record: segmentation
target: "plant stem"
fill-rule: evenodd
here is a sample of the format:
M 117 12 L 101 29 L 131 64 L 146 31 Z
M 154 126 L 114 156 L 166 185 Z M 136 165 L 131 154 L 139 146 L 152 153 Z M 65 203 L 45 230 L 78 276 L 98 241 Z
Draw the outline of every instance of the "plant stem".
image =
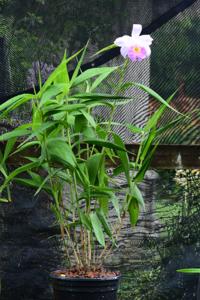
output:
M 71 237 L 69 232 L 67 228 L 65 226 L 65 230 L 66 232 L 68 237 L 72 244 L 72 248 L 74 252 L 74 254 L 78 267 L 83 267 L 82 261 L 81 260 L 78 254 L 77 253 L 76 248 Z
M 111 252 L 112 251 L 114 247 L 114 245 L 113 241 L 109 249 L 108 248 L 110 244 L 110 240 L 106 245 L 101 253 L 98 258 L 99 262 L 103 257 L 103 260 L 105 260 Z M 120 223 L 116 222 L 114 228 L 112 232 L 112 236 L 115 236 L 115 240 L 117 240 L 121 231 L 123 224 L 123 222 L 125 218 L 125 213 L 121 218 L 121 219 Z M 102 266 L 103 262 L 102 263 L 101 261 L 100 266 Z

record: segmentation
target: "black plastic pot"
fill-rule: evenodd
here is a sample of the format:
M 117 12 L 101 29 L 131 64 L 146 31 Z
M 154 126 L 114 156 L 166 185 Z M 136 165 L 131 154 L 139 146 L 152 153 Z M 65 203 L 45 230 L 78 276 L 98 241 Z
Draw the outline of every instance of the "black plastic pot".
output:
M 117 300 L 117 293 L 120 277 L 120 276 L 104 278 L 103 279 L 77 278 L 64 278 L 56 276 L 53 274 L 50 275 L 53 287 L 54 293 L 54 300 Z

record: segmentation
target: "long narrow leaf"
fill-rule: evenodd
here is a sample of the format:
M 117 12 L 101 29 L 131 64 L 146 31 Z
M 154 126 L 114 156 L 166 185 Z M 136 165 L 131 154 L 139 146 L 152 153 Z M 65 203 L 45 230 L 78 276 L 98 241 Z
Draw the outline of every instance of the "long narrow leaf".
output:
M 144 128 L 144 131 L 148 132 L 148 131 L 156 126 L 160 118 L 163 114 L 167 107 L 165 104 L 162 104 L 156 112 L 154 112 L 154 113 L 150 118 Z M 174 94 L 173 94 L 165 101 L 169 104 L 174 97 L 175 92 Z
M 138 203 L 134 197 L 132 197 L 130 201 L 129 207 L 128 208 L 130 220 L 132 226 L 135 226 L 137 222 L 139 215 L 139 207 Z
M 116 46 L 118 45 L 112 44 L 108 46 L 107 46 L 96 52 L 93 56 L 96 56 L 110 50 L 115 48 L 119 46 Z
M 2 134 L 0 137 L 0 141 L 4 141 L 18 137 L 24 136 L 30 134 L 30 131 L 26 129 L 13 129 L 15 130 Z
M 0 188 L 0 192 L 2 192 L 8 183 L 14 179 L 18 174 L 29 171 L 30 170 L 39 166 L 41 162 L 38 159 L 37 162 L 32 162 L 22 166 L 16 169 L 8 175 L 6 179 Z
M 144 178 L 146 172 L 149 167 L 152 160 L 154 154 L 156 150 L 158 144 L 156 144 L 151 150 L 144 161 L 141 168 L 139 170 L 134 179 L 134 182 L 141 182 Z
M 85 110 L 81 109 L 81 111 L 84 116 L 92 127 L 95 128 L 97 127 L 95 126 L 97 126 L 95 121 L 93 117 L 90 115 L 92 114 L 90 114 Z
M 108 236 L 112 238 L 112 233 L 109 225 L 107 219 L 106 221 L 106 217 L 102 209 L 97 209 L 97 211 L 96 212 L 99 219 L 102 225 L 104 230 Z
M 90 181 L 91 184 L 94 185 L 97 178 L 98 172 L 100 168 L 100 164 L 102 161 L 102 155 L 101 153 L 97 153 L 97 154 L 92 155 L 86 162 L 87 167 Z
M 114 100 L 125 99 L 132 99 L 132 97 L 122 96 L 118 95 L 114 95 L 101 93 L 79 93 L 81 94 L 76 94 L 72 96 L 72 100 L 73 98 L 82 99 L 91 100 L 95 100 L 99 99 L 97 100 L 110 99 Z
M 178 272 L 184 273 L 195 274 L 200 274 L 200 268 L 190 268 L 186 269 L 180 269 L 176 271 Z
M 111 201 L 116 212 L 119 220 L 121 220 L 120 212 L 119 201 L 114 194 L 111 198 Z
M 15 144 L 16 140 L 16 138 L 14 137 L 7 141 L 4 152 L 3 159 L 1 163 L 3 164 L 7 159 L 13 148 Z
M 133 183 L 131 186 L 131 188 L 132 196 L 136 198 L 140 206 L 145 207 L 144 200 L 141 192 L 137 186 L 136 183 Z
M 121 163 L 123 167 L 124 171 L 128 184 L 130 184 L 130 177 L 129 170 L 130 172 L 129 165 L 129 158 L 127 152 L 123 151 L 117 151 L 117 153 L 121 161 Z M 120 136 L 115 133 L 112 133 L 114 140 L 115 144 L 116 144 L 121 147 L 125 149 L 125 145 L 123 141 Z
M 136 83 L 133 84 L 138 87 L 144 91 L 157 100 L 163 104 L 167 107 L 174 111 L 175 112 L 179 114 L 183 115 L 183 114 L 179 112 L 167 103 L 168 102 L 164 100 L 160 95 L 150 88 L 142 84 Z
M 123 147 L 117 145 L 117 144 L 107 141 L 99 139 L 87 139 L 82 142 L 89 144 L 94 145 L 96 145 L 102 147 L 104 147 L 116 150 L 126 151 L 127 150 Z
M 105 247 L 105 241 L 104 234 L 102 228 L 101 223 L 96 213 L 94 212 L 95 213 L 91 213 L 90 216 L 91 221 L 94 232 L 98 242 L 104 247 Z
M 70 85 L 72 86 L 74 82 L 77 77 L 81 67 L 83 60 L 85 56 L 86 51 L 88 46 L 88 41 L 86 45 L 83 49 L 82 54 L 74 71 L 72 77 L 70 81 Z
M 33 94 L 21 94 L 23 95 L 18 95 L 8 100 L 2 104 L 0 106 L 0 111 L 2 111 L 6 109 L 7 109 L 13 105 L 20 104 L 18 103 L 22 104 L 26 102 L 26 101 L 35 97 Z
M 76 78 L 74 81 L 72 86 L 74 87 L 85 82 L 89 79 L 99 75 L 104 74 L 109 70 L 112 68 L 110 67 L 103 67 L 99 68 L 95 68 L 91 69 L 85 71 L 77 77 Z M 117 69 L 119 67 L 112 67 L 113 69 Z

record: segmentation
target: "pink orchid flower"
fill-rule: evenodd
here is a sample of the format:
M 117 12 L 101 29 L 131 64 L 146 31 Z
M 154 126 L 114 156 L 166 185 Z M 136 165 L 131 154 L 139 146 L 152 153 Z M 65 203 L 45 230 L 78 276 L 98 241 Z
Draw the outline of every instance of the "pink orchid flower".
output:
M 149 57 L 151 53 L 150 45 L 151 45 L 153 40 L 150 35 L 140 35 L 142 31 L 142 25 L 138 24 L 133 24 L 133 27 L 131 36 L 125 35 L 116 39 L 114 42 L 114 44 L 122 48 L 120 50 L 122 56 L 125 58 L 128 56 L 131 60 L 132 61 L 140 61 L 144 59 Z

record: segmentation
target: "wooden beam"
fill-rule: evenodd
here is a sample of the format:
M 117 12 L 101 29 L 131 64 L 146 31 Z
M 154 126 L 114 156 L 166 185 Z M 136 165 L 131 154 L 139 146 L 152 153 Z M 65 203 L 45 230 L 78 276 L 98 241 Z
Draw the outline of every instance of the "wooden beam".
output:
M 161 169 L 174 169 L 179 168 L 200 169 L 200 145 L 158 145 L 153 159 L 151 165 L 152 168 Z M 25 161 L 19 153 L 14 155 L 9 158 L 9 164 L 14 166 L 19 165 L 25 163 Z M 133 144 L 131 145 L 126 145 L 127 150 L 132 153 L 133 153 L 133 157 L 136 155 L 140 144 Z M 38 152 L 35 148 L 27 150 L 22 154 L 29 157 L 30 153 L 36 157 L 40 154 Z M 2 142 L 0 145 L 0 150 L 3 151 L 4 145 Z
M 200 145 L 159 145 L 157 148 L 153 159 L 151 165 L 153 168 L 162 169 L 174 169 L 179 168 L 200 169 Z M 135 154 L 137 153 L 139 145 L 127 145 L 127 149 L 131 152 Z

